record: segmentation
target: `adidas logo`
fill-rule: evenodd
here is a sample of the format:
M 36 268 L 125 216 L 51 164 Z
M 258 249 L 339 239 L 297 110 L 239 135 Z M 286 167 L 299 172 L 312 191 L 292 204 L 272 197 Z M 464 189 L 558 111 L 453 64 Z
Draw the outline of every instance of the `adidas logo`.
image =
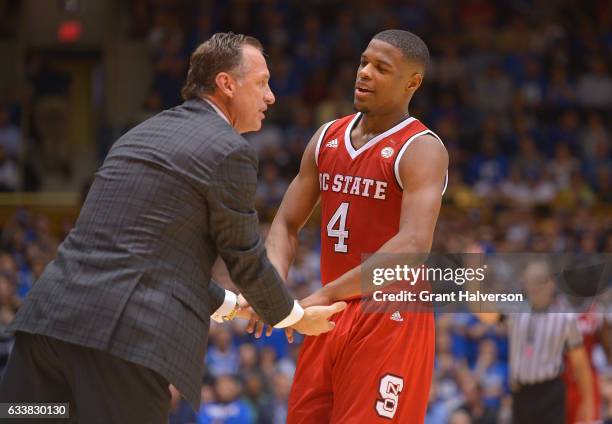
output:
M 399 311 L 395 311 L 391 316 L 390 319 L 398 322 L 402 322 L 404 321 L 402 316 L 401 315 Z
M 338 146 L 338 139 L 336 138 L 330 141 L 326 144 L 326 147 L 333 148 L 337 148 Z

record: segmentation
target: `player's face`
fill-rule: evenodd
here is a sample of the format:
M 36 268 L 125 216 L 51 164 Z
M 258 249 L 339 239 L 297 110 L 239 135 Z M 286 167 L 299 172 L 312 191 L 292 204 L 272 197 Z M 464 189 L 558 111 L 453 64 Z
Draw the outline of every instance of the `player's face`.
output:
M 264 113 L 269 105 L 273 104 L 275 100 L 274 96 L 268 84 L 270 74 L 265 59 L 259 50 L 251 46 L 246 45 L 243 49 L 243 65 L 242 74 L 236 78 L 236 89 L 231 101 L 232 115 L 235 121 L 234 126 L 236 130 L 240 133 L 259 130 L 265 117 Z
M 357 110 L 365 113 L 372 112 L 386 112 L 401 108 L 405 109 L 412 95 L 420 85 L 423 77 L 422 71 L 417 65 L 406 60 L 399 49 L 383 41 L 374 39 L 370 43 L 362 55 L 356 78 L 354 97 L 354 105 Z

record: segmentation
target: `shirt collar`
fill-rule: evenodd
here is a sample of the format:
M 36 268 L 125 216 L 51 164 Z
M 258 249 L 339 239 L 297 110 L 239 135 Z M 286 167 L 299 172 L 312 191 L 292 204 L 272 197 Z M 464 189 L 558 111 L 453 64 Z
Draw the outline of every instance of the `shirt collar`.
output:
M 228 118 L 213 102 L 206 98 L 203 99 L 215 110 L 217 114 L 225 120 L 231 127 L 231 124 Z

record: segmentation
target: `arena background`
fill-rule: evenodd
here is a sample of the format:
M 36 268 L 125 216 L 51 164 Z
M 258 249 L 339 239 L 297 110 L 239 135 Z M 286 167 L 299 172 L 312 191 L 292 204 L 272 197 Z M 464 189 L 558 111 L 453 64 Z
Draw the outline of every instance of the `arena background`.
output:
M 440 135 L 450 154 L 449 182 L 432 249 L 437 252 L 612 252 L 612 158 L 611 154 L 612 108 L 612 1 L 490 1 L 477 0 L 437 1 L 209 0 L 0 0 L 0 249 L 0 329 L 9 325 L 19 304 L 73 224 L 89 182 L 114 140 L 133 125 L 178 102 L 190 52 L 214 32 L 230 30 L 257 36 L 266 48 L 276 100 L 262 131 L 247 135 L 260 153 L 260 177 L 257 202 L 264 233 L 297 167 L 305 145 L 320 123 L 352 112 L 352 92 L 359 55 L 373 34 L 387 28 L 405 28 L 420 35 L 429 46 L 433 59 L 425 83 L 413 99 L 411 112 Z M 299 342 L 288 346 L 281 331 L 257 341 L 238 323 L 212 327 L 202 392 L 204 408 L 197 417 L 176 398 L 172 423 L 205 422 L 212 417 L 235 417 L 218 422 L 239 423 L 283 423 Z M 442 314 L 437 318 L 436 367 L 427 424 L 508 422 L 510 401 L 507 373 L 508 345 L 504 325 L 488 326 L 468 314 Z M 315 215 L 303 233 L 300 251 L 288 281 L 296 297 L 304 296 L 319 286 L 319 223 Z M 603 416 L 612 423 L 612 371 L 598 349 L 594 356 L 603 392 Z M 13 339 L 2 330 L 0 345 L 0 369 L 5 365 Z M 221 264 L 217 276 L 230 287 Z

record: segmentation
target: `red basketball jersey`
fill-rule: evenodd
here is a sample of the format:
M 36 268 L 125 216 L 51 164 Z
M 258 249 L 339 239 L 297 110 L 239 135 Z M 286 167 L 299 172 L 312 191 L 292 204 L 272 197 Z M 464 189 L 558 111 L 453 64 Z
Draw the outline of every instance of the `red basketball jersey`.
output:
M 360 118 L 361 112 L 327 123 L 316 145 L 315 159 L 318 167 L 321 201 L 321 278 L 323 284 L 329 283 L 362 262 L 363 256 L 375 252 L 399 231 L 402 194 L 402 185 L 399 175 L 399 162 L 406 149 L 415 138 L 428 133 L 440 139 L 416 118 L 409 117 L 383 133 L 375 137 L 358 149 L 353 148 L 350 134 Z M 446 181 L 440 192 L 444 193 Z

